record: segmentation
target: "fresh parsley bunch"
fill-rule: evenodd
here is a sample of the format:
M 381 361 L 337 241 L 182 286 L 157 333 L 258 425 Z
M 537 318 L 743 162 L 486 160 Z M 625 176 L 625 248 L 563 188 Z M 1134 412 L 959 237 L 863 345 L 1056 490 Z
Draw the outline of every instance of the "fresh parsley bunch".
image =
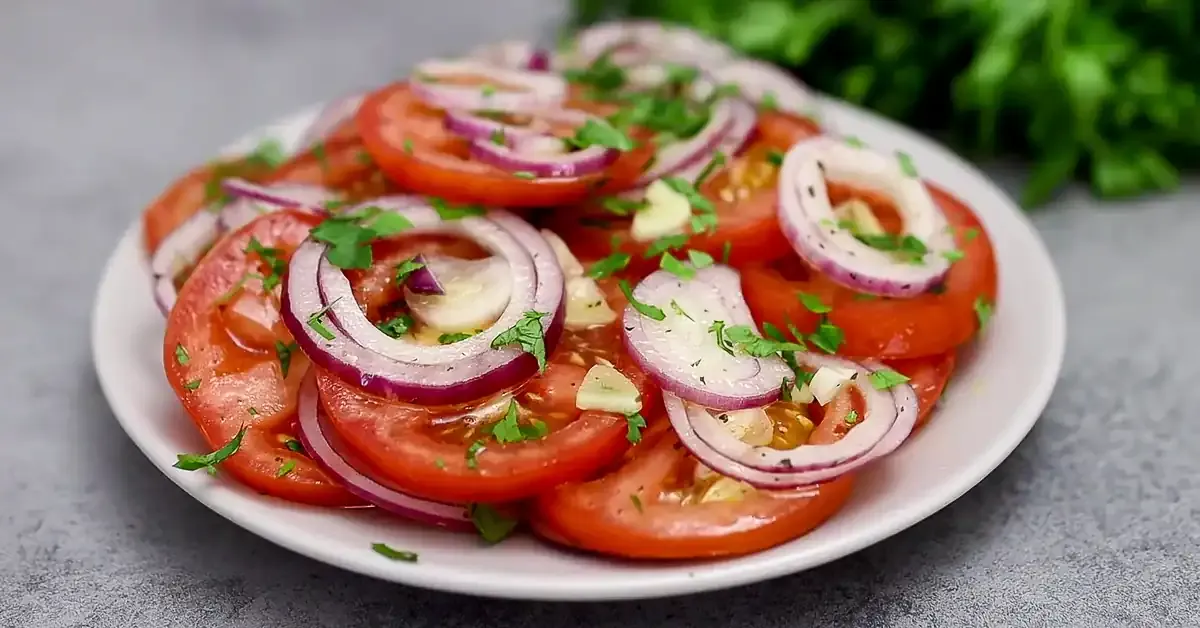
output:
M 1088 181 L 1099 197 L 1118 197 L 1177 187 L 1180 169 L 1195 167 L 1200 160 L 1200 85 L 1200 6 L 1190 0 L 932 0 L 901 2 L 887 0 L 574 0 L 576 27 L 610 17 L 646 17 L 684 24 L 727 42 L 743 53 L 791 67 L 811 86 L 946 138 L 972 157 L 1020 155 L 1031 158 L 1033 167 L 1021 201 L 1028 207 L 1045 202 L 1062 183 L 1075 178 Z

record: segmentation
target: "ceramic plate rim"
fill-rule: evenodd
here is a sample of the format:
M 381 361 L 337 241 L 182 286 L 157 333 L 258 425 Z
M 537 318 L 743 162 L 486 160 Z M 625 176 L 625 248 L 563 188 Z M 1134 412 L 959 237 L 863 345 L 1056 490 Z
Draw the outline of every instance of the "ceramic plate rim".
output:
M 877 133 L 901 138 L 901 144 L 935 152 L 951 168 L 974 180 L 1003 207 L 979 211 L 993 236 L 998 222 L 1004 224 L 1004 237 L 1024 242 L 1023 254 L 1040 275 L 1046 330 L 1032 389 L 1012 407 L 1010 426 L 965 468 L 960 468 L 914 507 L 871 525 L 848 538 L 840 538 L 805 552 L 789 552 L 786 547 L 735 562 L 690 563 L 653 570 L 652 576 L 598 586 L 559 581 L 551 577 L 496 578 L 474 573 L 468 568 L 439 565 L 401 565 L 371 556 L 334 554 L 321 547 L 321 535 L 241 512 L 239 492 L 214 491 L 169 467 L 174 460 L 159 453 L 162 435 L 149 432 L 138 426 L 134 396 L 121 391 L 120 359 L 114 356 L 113 335 L 102 333 L 111 314 L 104 308 L 113 298 L 104 298 L 129 247 L 140 248 L 140 221 L 135 220 L 106 262 L 92 310 L 92 357 L 101 388 L 123 430 L 160 471 L 191 496 L 235 524 L 278 545 L 314 559 L 358 573 L 413 586 L 489 597 L 571 601 L 650 598 L 707 591 L 767 580 L 821 565 L 886 539 L 937 512 L 980 482 L 1014 450 L 1036 423 L 1049 400 L 1064 360 L 1066 329 L 1065 306 L 1061 283 L 1049 254 L 1027 217 L 981 172 L 938 143 L 876 115 L 841 102 L 826 101 L 824 112 L 878 129 Z M 315 115 L 318 107 L 311 107 L 244 137 L 231 150 L 245 149 L 263 135 L 294 128 Z M 269 497 L 251 495 L 282 509 L 293 508 Z M 1005 269 L 1004 254 L 997 246 L 1003 286 Z

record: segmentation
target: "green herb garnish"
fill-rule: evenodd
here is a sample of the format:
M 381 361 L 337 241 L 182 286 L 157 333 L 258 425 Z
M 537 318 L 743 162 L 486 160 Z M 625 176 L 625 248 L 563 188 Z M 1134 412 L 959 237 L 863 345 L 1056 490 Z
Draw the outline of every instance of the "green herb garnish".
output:
M 819 314 L 823 314 L 832 311 L 832 307 L 822 302 L 819 296 L 812 294 L 802 292 L 798 292 L 796 296 L 805 308 L 811 312 Z
M 620 252 L 614 252 L 608 256 L 594 263 L 587 271 L 587 276 L 594 279 L 601 279 L 612 275 L 626 268 L 631 260 L 631 254 Z
M 874 388 L 878 390 L 885 390 L 902 383 L 909 381 L 908 377 L 896 371 L 889 368 L 883 368 L 869 373 L 868 379 Z
M 408 314 L 401 314 L 391 319 L 377 324 L 376 327 L 385 334 L 393 338 L 398 338 L 410 332 L 415 323 L 412 317 Z
M 280 249 L 264 247 L 253 235 L 244 251 L 247 254 L 256 254 L 270 268 L 270 273 L 261 278 L 264 291 L 270 291 L 279 285 L 288 266 L 287 262 L 283 257 Z
M 668 251 L 683 248 L 689 240 L 689 236 L 685 234 L 674 234 L 660 237 L 652 242 L 643 255 L 644 258 L 649 259 L 656 257 Z
M 548 314 L 534 311 L 527 311 L 515 325 L 497 335 L 490 345 L 492 349 L 498 349 L 510 345 L 517 345 L 524 351 L 534 356 L 537 362 L 539 371 L 545 371 L 546 365 L 546 351 L 544 339 L 544 332 L 541 321 Z
M 203 469 L 215 471 L 215 467 L 238 451 L 247 428 L 243 426 L 230 441 L 215 451 L 205 454 L 195 454 L 185 453 L 177 455 L 177 462 L 172 466 L 176 468 L 188 471 L 193 471 Z
M 403 286 L 412 273 L 426 266 L 425 264 L 416 260 L 416 258 L 411 258 L 403 261 L 395 267 L 395 283 L 399 286 Z
M 406 562 L 417 563 L 419 557 L 417 553 L 404 550 L 399 550 L 392 548 L 384 543 L 373 543 L 370 548 L 378 554 L 392 560 Z
M 184 386 L 187 390 L 192 391 L 197 390 L 201 385 L 201 379 L 195 379 L 189 381 L 184 384 Z
M 646 428 L 647 424 L 643 416 L 636 412 L 631 414 L 626 415 L 627 425 L 627 439 L 629 443 L 636 444 L 642 440 L 642 430 Z
M 280 466 L 275 475 L 276 478 L 281 478 L 286 476 L 293 472 L 297 464 L 295 460 L 287 460 Z
M 695 268 L 700 269 L 706 268 L 713 265 L 714 261 L 712 256 L 705 252 L 693 249 L 689 249 L 687 253 L 689 260 Z
M 599 146 L 624 151 L 632 150 L 634 146 L 633 140 L 624 132 L 618 129 L 605 120 L 597 118 L 589 118 L 584 124 L 577 129 L 574 136 L 565 140 L 571 145 L 582 150 L 591 146 Z
M 835 353 L 844 340 L 844 333 L 840 328 L 826 320 L 819 323 L 815 332 L 807 337 L 808 341 L 827 353 L 831 354 Z
M 644 513 L 644 508 L 642 502 L 639 497 L 635 494 L 630 494 L 630 500 L 636 510 L 640 513 Z
M 468 508 L 468 513 L 477 530 L 485 541 L 490 544 L 498 543 L 508 537 L 515 528 L 518 522 L 503 515 L 487 504 L 471 504 Z
M 469 217 L 483 216 L 487 211 L 480 205 L 454 205 L 440 198 L 434 197 L 428 199 L 430 206 L 434 208 L 442 220 L 456 220 Z
M 664 252 L 660 260 L 660 268 L 665 271 L 685 280 L 689 280 L 695 277 L 695 269 L 683 263 L 668 252 Z
M 177 344 L 174 353 L 177 363 L 182 366 L 186 366 L 190 361 L 190 357 L 185 347 L 181 344 Z
M 446 333 L 439 335 L 438 340 L 439 344 L 445 345 L 460 342 L 473 336 L 474 334 L 462 332 L 457 332 L 453 333 Z
M 618 285 L 631 307 L 640 314 L 656 321 L 661 321 L 665 319 L 665 314 L 662 309 L 652 305 L 644 303 L 635 298 L 631 286 L 627 280 L 621 279 Z
M 294 452 L 299 453 L 303 453 L 304 449 L 302 444 L 299 440 L 295 439 L 288 439 L 284 444 L 287 449 Z
M 972 305 L 976 314 L 980 330 L 983 330 L 989 322 L 993 313 L 993 306 L 982 296 L 978 296 Z
M 275 347 L 276 355 L 280 365 L 281 373 L 284 378 L 288 377 L 289 372 L 292 359 L 293 353 L 299 346 L 295 343 L 286 344 L 279 340 L 275 340 Z

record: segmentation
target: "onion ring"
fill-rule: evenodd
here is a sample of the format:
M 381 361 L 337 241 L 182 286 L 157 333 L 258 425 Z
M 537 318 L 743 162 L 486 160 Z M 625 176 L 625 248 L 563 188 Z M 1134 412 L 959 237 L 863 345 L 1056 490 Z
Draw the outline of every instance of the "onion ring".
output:
M 487 110 L 515 110 L 556 106 L 562 103 L 567 95 L 567 83 L 562 77 L 547 73 L 500 68 L 476 61 L 466 60 L 429 60 L 418 65 L 411 84 L 414 93 L 431 106 L 444 109 Z M 495 86 L 479 84 L 471 85 L 449 82 L 439 82 L 437 77 L 461 75 L 494 79 Z

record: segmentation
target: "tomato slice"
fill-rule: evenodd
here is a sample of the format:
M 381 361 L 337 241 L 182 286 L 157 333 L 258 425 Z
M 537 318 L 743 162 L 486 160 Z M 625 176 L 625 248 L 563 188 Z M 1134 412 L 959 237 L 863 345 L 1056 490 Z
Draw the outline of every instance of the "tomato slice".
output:
M 888 359 L 911 358 L 943 354 L 970 340 L 979 328 L 974 304 L 980 299 L 992 304 L 997 291 L 997 268 L 992 244 L 980 221 L 964 203 L 931 183 L 928 188 L 954 230 L 963 258 L 953 264 L 941 291 L 907 299 L 879 298 L 861 294 L 843 287 L 805 265 L 794 256 L 768 264 L 743 267 L 743 291 L 756 320 L 785 328 L 790 321 L 806 334 L 814 331 L 820 317 L 806 309 L 796 297 L 799 292 L 813 294 L 832 307 L 827 319 L 843 331 L 845 340 L 837 352 L 842 355 Z M 831 185 L 831 199 L 840 202 L 851 195 L 862 196 L 875 208 L 886 209 L 886 199 L 858 193 L 841 186 Z M 895 212 L 879 211 L 883 216 Z
M 292 339 L 279 318 L 279 287 L 265 293 L 260 280 L 244 280 L 249 274 L 270 275 L 271 270 L 265 260 L 245 252 L 252 238 L 275 250 L 284 261 L 305 238 L 318 219 L 302 212 L 286 211 L 265 215 L 220 241 L 198 265 L 179 293 L 177 302 L 168 319 L 164 342 L 164 362 L 167 379 L 210 447 L 216 449 L 231 441 L 242 427 L 247 428 L 239 449 L 219 467 L 258 491 L 293 501 L 328 506 L 351 506 L 360 502 L 331 480 L 311 459 L 286 447 L 294 435 L 298 387 L 308 368 L 308 361 L 298 349 L 288 350 L 288 372 L 285 378 L 278 346 L 295 348 Z M 295 464 L 289 472 L 281 472 L 289 462 Z
M 815 496 L 801 497 L 757 491 L 736 502 L 684 503 L 675 496 L 674 488 L 694 472 L 695 462 L 671 431 L 666 430 L 654 441 L 650 440 L 631 451 L 623 465 L 601 479 L 581 484 L 564 485 L 539 497 L 534 504 L 531 523 L 535 532 L 548 540 L 599 553 L 642 559 L 688 559 L 748 554 L 778 545 L 810 531 L 832 516 L 847 500 L 854 480 L 848 475 L 820 486 Z M 813 433 L 810 443 L 832 443 L 842 435 L 824 420 Z
M 404 83 L 395 83 L 368 95 L 358 113 L 357 120 L 366 147 L 388 177 L 406 189 L 456 202 L 508 207 L 545 207 L 578 203 L 599 190 L 621 190 L 633 182 L 651 157 L 653 145 L 643 141 L 640 148 L 624 153 L 612 166 L 600 173 L 577 178 L 527 180 L 469 157 L 469 142 L 443 128 L 443 111 L 427 107 Z
M 355 202 L 395 193 L 396 189 L 372 160 L 355 128 L 343 123 L 328 140 L 316 144 L 311 148 L 294 156 L 275 170 L 267 179 L 267 183 L 286 182 L 321 186 L 344 193 L 348 201 Z
M 259 161 L 245 160 L 232 160 L 209 164 L 195 168 L 176 181 L 149 205 L 143 214 L 143 243 L 147 252 L 152 253 L 157 249 L 164 239 L 195 214 L 224 196 L 219 187 L 221 179 L 228 177 L 238 177 L 256 181 L 261 180 L 270 174 L 270 168 Z
M 939 355 L 912 359 L 887 361 L 889 366 L 910 378 L 910 384 L 918 395 L 919 414 L 916 425 L 917 429 L 928 421 L 954 370 L 957 360 L 957 353 L 952 351 Z
M 791 253 L 792 249 L 778 228 L 776 213 L 776 187 L 778 166 L 772 162 L 796 142 L 820 133 L 819 127 L 809 119 L 779 112 L 766 112 L 759 116 L 754 139 L 749 148 L 727 166 L 707 179 L 698 190 L 714 203 L 718 218 L 715 232 L 693 235 L 686 247 L 703 251 L 720 260 L 728 243 L 731 263 L 735 265 L 773 259 Z M 631 270 L 635 274 L 644 274 L 657 267 L 659 259 L 644 259 L 651 242 L 635 242 L 630 235 L 630 219 L 617 217 L 600 209 L 593 208 L 574 213 L 560 212 L 551 218 L 551 226 L 580 258 L 599 259 L 617 250 L 632 254 Z

